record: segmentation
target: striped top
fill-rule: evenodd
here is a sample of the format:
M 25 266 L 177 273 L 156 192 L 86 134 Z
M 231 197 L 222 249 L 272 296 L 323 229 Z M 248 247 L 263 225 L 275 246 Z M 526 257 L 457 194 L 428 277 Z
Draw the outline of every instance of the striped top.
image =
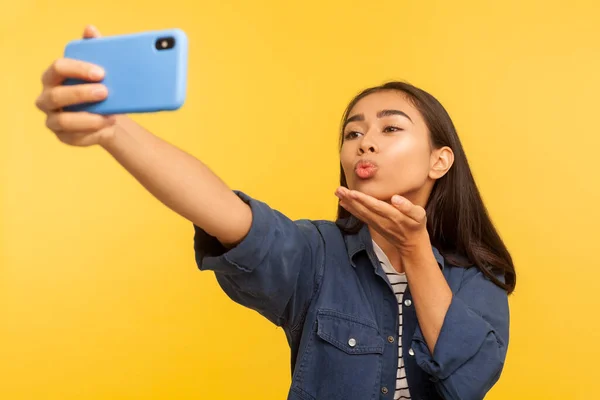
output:
M 388 258 L 380 247 L 373 241 L 373 247 L 375 252 L 390 283 L 398 302 L 399 320 L 398 341 L 398 361 L 397 376 L 394 394 L 394 399 L 401 399 L 406 400 L 411 398 L 406 377 L 405 368 L 402 353 L 402 327 L 403 323 L 402 310 L 403 295 L 407 287 L 407 279 L 405 274 L 395 271 Z

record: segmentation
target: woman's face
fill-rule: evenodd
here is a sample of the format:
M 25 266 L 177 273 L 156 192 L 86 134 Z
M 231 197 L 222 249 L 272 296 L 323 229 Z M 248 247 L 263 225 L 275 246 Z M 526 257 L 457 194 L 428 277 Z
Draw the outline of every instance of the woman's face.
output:
M 370 94 L 360 100 L 349 113 L 343 132 L 343 141 L 340 157 L 347 184 L 350 189 L 357 190 L 389 203 L 394 194 L 402 195 L 416 204 L 425 205 L 434 182 L 430 175 L 436 156 L 431 149 L 428 129 L 422 116 L 402 92 L 391 90 L 387 90 Z

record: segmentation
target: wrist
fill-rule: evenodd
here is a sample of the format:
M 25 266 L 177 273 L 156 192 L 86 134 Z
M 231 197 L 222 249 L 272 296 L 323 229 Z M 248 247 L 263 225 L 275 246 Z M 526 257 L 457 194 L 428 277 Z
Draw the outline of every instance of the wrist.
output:
M 116 126 L 112 126 L 104 129 L 101 133 L 98 139 L 98 145 L 104 149 L 105 150 L 110 152 L 110 148 L 112 147 L 112 144 L 116 135 L 116 131 L 117 127 Z
M 404 265 L 421 265 L 431 260 L 431 258 L 435 259 L 429 235 L 426 229 L 417 235 L 412 243 L 408 246 L 402 246 L 404 247 L 400 252 L 403 264 Z
M 122 124 L 124 116 L 112 116 L 115 120 L 112 126 L 105 128 L 101 133 L 98 140 L 98 144 L 104 149 L 110 152 L 111 149 L 114 148 L 114 143 L 118 134 L 118 132 L 123 130 L 124 128 Z

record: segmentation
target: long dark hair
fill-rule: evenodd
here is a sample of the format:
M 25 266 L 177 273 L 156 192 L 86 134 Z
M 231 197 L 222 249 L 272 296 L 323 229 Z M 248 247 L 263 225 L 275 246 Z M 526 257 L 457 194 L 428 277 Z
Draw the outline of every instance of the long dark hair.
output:
M 422 115 L 428 127 L 433 148 L 450 147 L 454 153 L 454 163 L 444 176 L 436 181 L 426 205 L 427 227 L 432 243 L 449 262 L 460 267 L 476 266 L 492 281 L 510 294 L 515 290 L 516 276 L 514 265 L 510 254 L 491 221 L 472 174 L 464 151 L 451 118 L 440 102 L 427 92 L 407 83 L 392 81 L 382 85 L 362 90 L 348 105 L 343 115 L 340 139 L 340 148 L 343 142 L 343 126 L 351 111 L 359 100 L 370 94 L 382 91 L 394 90 L 404 93 Z M 357 233 L 364 224 L 353 216 L 338 204 L 338 220 L 352 221 L 350 224 L 338 224 L 347 233 Z M 340 185 L 347 187 L 345 176 L 340 163 Z M 504 274 L 504 283 L 495 277 L 494 272 Z

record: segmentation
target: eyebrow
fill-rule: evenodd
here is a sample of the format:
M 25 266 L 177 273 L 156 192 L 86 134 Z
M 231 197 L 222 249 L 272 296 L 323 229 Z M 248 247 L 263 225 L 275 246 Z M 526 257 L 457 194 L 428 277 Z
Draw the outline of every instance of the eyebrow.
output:
M 403 111 L 391 109 L 386 109 L 388 110 L 382 110 L 377 113 L 377 118 L 384 118 L 382 117 L 397 115 L 402 116 L 408 119 L 411 123 L 413 122 L 411 118 L 405 113 Z M 364 114 L 356 114 L 349 118 L 345 121 L 344 126 L 345 127 L 348 123 L 356 121 L 364 121 L 365 119 Z

